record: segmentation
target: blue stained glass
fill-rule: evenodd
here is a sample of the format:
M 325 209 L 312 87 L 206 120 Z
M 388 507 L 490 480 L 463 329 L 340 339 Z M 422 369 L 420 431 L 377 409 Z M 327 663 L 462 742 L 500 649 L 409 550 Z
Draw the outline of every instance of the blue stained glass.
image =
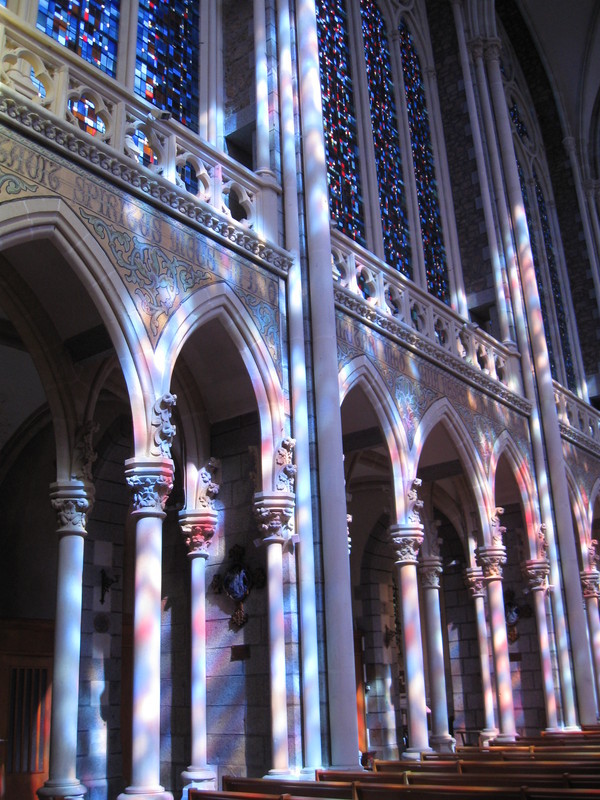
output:
M 434 158 L 424 90 L 419 61 L 410 32 L 403 20 L 399 26 L 401 54 L 416 185 L 428 291 L 446 304 L 450 304 L 450 294 L 448 282 L 448 273 L 435 175 Z
M 553 345 L 551 337 L 549 336 L 550 324 L 546 302 L 546 298 L 539 265 L 539 255 L 535 239 L 532 235 L 533 228 L 532 221 L 530 203 L 524 172 L 519 162 L 517 161 L 518 172 L 520 181 L 526 219 L 530 235 L 531 250 L 535 274 L 539 292 L 540 304 L 551 372 L 553 378 L 557 380 L 557 371 Z
M 372 0 L 361 0 L 362 25 L 371 119 L 379 193 L 379 201 L 386 262 L 411 279 L 412 273 L 409 225 L 405 201 L 405 193 L 402 172 L 402 161 L 399 141 L 394 91 L 385 23 L 380 11 Z
M 317 0 L 316 6 L 319 43 L 319 58 L 329 193 L 330 212 L 338 229 L 360 243 L 365 245 L 364 213 L 360 182 L 359 151 L 357 136 L 353 89 L 348 59 L 349 45 L 345 10 L 343 0 Z
M 199 183 L 194 166 L 189 162 L 184 163 L 186 164 L 177 167 L 177 172 L 184 184 L 187 191 L 196 196 L 198 193 L 199 187 Z
M 134 89 L 136 93 L 160 109 L 171 113 L 172 117 L 193 131 L 198 132 L 199 100 L 198 62 L 199 44 L 199 1 L 194 0 L 140 0 L 138 14 L 137 47 Z
M 80 1 L 74 0 L 40 0 L 38 6 L 37 28 L 45 33 L 67 48 L 112 77 L 116 75 L 116 61 L 120 6 L 119 0 L 100 2 L 93 0 Z
M 534 171 L 535 188 L 547 262 L 548 266 L 561 346 L 568 388 L 572 391 L 576 391 L 576 381 L 572 355 L 568 332 L 567 320 L 563 302 L 562 290 L 558 273 L 554 245 L 545 200 L 541 186 Z

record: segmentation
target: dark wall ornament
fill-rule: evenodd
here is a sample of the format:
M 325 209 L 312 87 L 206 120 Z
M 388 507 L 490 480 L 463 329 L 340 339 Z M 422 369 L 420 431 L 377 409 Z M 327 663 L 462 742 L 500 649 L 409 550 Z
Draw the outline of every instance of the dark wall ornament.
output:
M 244 602 L 250 594 L 251 590 L 265 588 L 266 578 L 263 568 L 252 569 L 244 562 L 245 550 L 241 545 L 236 545 L 229 550 L 229 557 L 232 563 L 223 576 L 217 572 L 211 583 L 211 589 L 217 594 L 225 593 L 236 605 L 230 619 L 232 625 L 239 629 L 245 625 L 248 620 L 248 616 L 244 609 Z

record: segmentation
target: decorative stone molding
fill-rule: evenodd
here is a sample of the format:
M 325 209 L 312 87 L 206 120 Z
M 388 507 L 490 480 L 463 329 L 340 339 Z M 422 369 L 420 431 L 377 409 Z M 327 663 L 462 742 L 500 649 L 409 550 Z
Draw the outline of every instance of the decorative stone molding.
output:
M 491 536 L 492 542 L 492 547 L 503 547 L 503 538 L 506 528 L 500 524 L 500 516 L 504 513 L 504 509 L 501 507 L 497 507 L 490 521 Z
M 125 463 L 126 469 L 125 474 L 126 480 L 132 491 L 132 513 L 148 516 L 152 515 L 165 516 L 164 508 L 167 499 L 173 487 L 173 466 L 171 460 L 154 460 L 142 461 L 134 459 L 127 459 Z
M 170 459 L 172 442 L 176 432 L 176 428 L 171 421 L 173 405 L 175 406 L 177 398 L 175 394 L 166 393 L 156 401 L 153 408 L 152 421 L 152 425 L 155 429 L 153 437 L 154 446 L 151 451 L 152 455 Z
M 416 478 L 410 482 L 407 492 L 407 498 L 406 519 L 409 525 L 417 525 L 423 528 L 420 517 L 420 510 L 423 506 L 423 501 L 418 498 L 418 490 L 422 483 L 421 479 Z
M 58 532 L 59 536 L 70 535 L 78 535 L 83 536 L 87 535 L 87 518 L 93 504 L 93 487 L 80 482 L 65 483 L 57 482 L 50 485 L 50 498 L 51 504 L 57 514 Z
M 294 439 L 288 437 L 284 439 L 278 449 L 275 457 L 276 475 L 276 489 L 281 492 L 292 494 L 294 493 L 295 483 L 296 467 L 293 463 L 294 450 L 296 443 Z
M 507 559 L 505 546 L 492 546 L 490 547 L 482 547 L 476 549 L 476 557 L 482 569 L 484 578 L 486 581 L 502 579 L 502 568 Z
M 440 578 L 443 571 L 441 558 L 433 556 L 421 558 L 418 566 L 419 574 L 421 580 L 421 584 L 424 589 L 440 589 Z
M 421 529 L 410 526 L 394 525 L 390 527 L 390 534 L 396 551 L 397 559 L 396 563 L 403 564 L 417 564 L 419 551 L 424 537 Z
M 600 597 L 600 572 L 596 569 L 591 569 L 589 570 L 585 570 L 580 573 L 581 584 L 584 598 L 596 598 Z
M 75 441 L 72 465 L 72 472 L 71 477 L 75 480 L 92 480 L 92 465 L 97 458 L 97 453 L 93 447 L 93 435 L 99 430 L 99 424 L 89 420 L 78 428 L 75 435 Z
M 548 544 L 546 534 L 546 525 L 542 523 L 538 531 L 536 541 L 536 559 L 541 560 L 548 561 Z
M 477 566 L 475 567 L 470 567 L 465 570 L 465 584 L 472 598 L 481 597 L 485 597 L 486 591 L 485 589 L 486 583 L 481 567 Z
M 588 569 L 592 571 L 597 569 L 600 562 L 600 554 L 598 551 L 598 542 L 596 539 L 592 539 L 589 544 L 587 550 L 587 555 Z

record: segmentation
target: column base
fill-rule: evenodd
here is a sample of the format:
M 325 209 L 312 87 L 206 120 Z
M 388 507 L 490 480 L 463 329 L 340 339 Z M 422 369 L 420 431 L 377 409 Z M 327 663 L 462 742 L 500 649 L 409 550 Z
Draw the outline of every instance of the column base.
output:
M 456 740 L 449 734 L 430 735 L 430 745 L 433 750 L 440 753 L 451 753 L 455 752 Z
M 44 785 L 37 790 L 38 797 L 47 800 L 67 800 L 68 798 L 83 797 L 87 792 L 87 788 L 78 781 L 66 781 L 55 780 L 53 781 L 47 780 Z
M 191 788 L 201 790 L 217 790 L 217 777 L 215 772 L 208 767 L 196 767 L 192 765 L 181 773 L 181 778 L 184 785 L 182 793 L 182 800 L 187 800 L 188 796 L 188 790 Z
M 172 793 L 164 790 L 164 787 L 160 786 L 151 787 L 133 786 L 125 788 L 124 792 L 118 795 L 117 800 L 129 800 L 132 796 L 140 800 L 174 800 Z
M 517 740 L 517 736 L 516 732 L 513 734 L 507 734 L 509 733 L 504 734 L 500 733 L 496 736 L 494 740 L 494 744 L 500 744 L 498 745 L 507 744 L 514 744 Z
M 414 761 L 420 761 L 423 752 L 433 752 L 431 747 L 420 748 L 418 749 L 409 747 L 401 753 L 401 760 Z
M 495 740 L 498 736 L 498 730 L 494 728 L 490 729 L 483 729 L 479 734 L 479 745 L 482 747 L 489 747 L 491 741 Z
M 272 778 L 275 779 L 286 779 L 292 780 L 296 779 L 296 777 L 289 767 L 287 768 L 273 768 L 269 770 L 267 774 L 262 777 L 266 779 Z

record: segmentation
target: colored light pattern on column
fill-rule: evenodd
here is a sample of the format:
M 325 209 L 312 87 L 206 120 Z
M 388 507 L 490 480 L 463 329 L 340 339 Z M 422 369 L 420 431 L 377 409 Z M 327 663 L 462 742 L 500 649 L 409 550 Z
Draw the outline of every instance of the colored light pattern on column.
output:
M 553 345 L 551 338 L 548 334 L 550 327 L 545 293 L 543 287 L 542 278 L 539 267 L 539 255 L 535 238 L 531 234 L 533 229 L 529 195 L 527 189 L 524 172 L 519 161 L 517 163 L 526 220 L 530 235 L 530 242 L 534 268 L 539 291 L 540 305 L 544 328 L 550 367 L 552 376 L 555 380 L 557 377 L 556 363 Z
M 50 36 L 55 40 L 90 63 L 95 65 L 111 77 L 115 77 L 116 71 L 117 43 L 119 31 L 120 3 L 116 0 L 104 2 L 88 0 L 84 3 L 71 0 L 40 0 L 38 8 L 37 28 Z
M 330 211 L 337 228 L 360 244 L 365 244 L 363 201 L 361 193 L 358 145 L 352 81 L 348 59 L 349 44 L 345 9 L 342 0 L 320 0 L 316 3 L 319 44 L 319 58 L 329 193 Z
M 405 191 L 402 170 L 402 160 L 399 139 L 393 81 L 391 71 L 387 32 L 383 17 L 373 0 L 362 0 L 361 5 L 361 14 L 373 141 L 374 145 L 383 238 L 386 262 L 409 278 L 412 278 L 410 235 L 405 199 Z
M 428 291 L 446 304 L 450 304 L 450 296 L 446 258 L 436 183 L 433 151 L 424 88 L 419 60 L 410 32 L 404 20 L 399 25 L 401 55 L 415 178 Z
M 140 0 L 139 4 L 134 88 L 136 93 L 163 111 L 167 111 L 178 121 L 194 132 L 198 131 L 199 104 L 198 65 L 199 45 L 199 0 Z
M 569 339 L 567 321 L 563 300 L 562 290 L 558 273 L 554 244 L 547 212 L 546 201 L 540 184 L 534 169 L 533 176 L 545 250 L 551 285 L 552 294 L 555 309 L 567 383 L 567 388 L 575 392 L 577 387 L 570 343 Z

